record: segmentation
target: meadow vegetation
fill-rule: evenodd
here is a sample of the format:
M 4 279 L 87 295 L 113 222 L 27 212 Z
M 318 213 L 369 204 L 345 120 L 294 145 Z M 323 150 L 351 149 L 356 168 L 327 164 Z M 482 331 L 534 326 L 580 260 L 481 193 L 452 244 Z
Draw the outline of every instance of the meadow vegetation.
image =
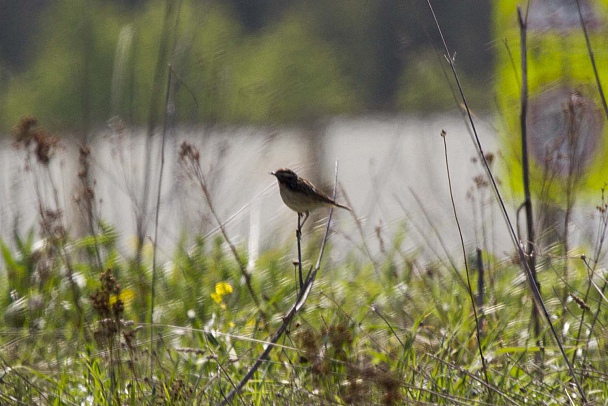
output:
M 177 152 L 181 175 L 218 231 L 210 236 L 184 235 L 169 255 L 158 256 L 158 215 L 153 230 L 145 230 L 139 220 L 133 250 L 120 249 L 120 234 L 95 209 L 100 197 L 89 172 L 94 151 L 83 136 L 79 151 L 78 187 L 72 207 L 63 207 L 57 196 L 59 139 L 40 125 L 49 122 L 51 127 L 82 120 L 83 128 L 112 113 L 125 118 L 110 123 L 117 133 L 129 125 L 148 124 L 148 160 L 153 159 L 151 146 L 176 121 L 264 122 L 270 115 L 280 122 L 314 121 L 319 116 L 339 113 L 360 102 L 340 73 L 332 49 L 326 47 L 293 15 L 258 36 L 236 41 L 238 28 L 217 4 L 205 10 L 206 24 L 198 25 L 200 14 L 186 1 L 182 9 L 146 7 L 138 29 L 123 25 L 118 14 L 102 21 L 91 18 L 95 8 L 81 9 L 83 2 L 58 2 L 57 17 L 85 25 L 91 36 L 74 37 L 75 43 L 62 42 L 60 33 L 49 32 L 49 55 L 16 80 L 3 102 L 7 116 L 27 114 L 32 105 L 43 120 L 25 115 L 13 129 L 14 147 L 23 157 L 23 173 L 40 198 L 36 202 L 37 226 L 0 243 L 2 263 L 0 290 L 0 404 L 109 405 L 169 404 L 176 405 L 239 404 L 360 404 L 533 405 L 606 403 L 608 388 L 605 243 L 608 226 L 608 205 L 603 189 L 597 191 L 595 208 L 575 207 L 594 219 L 585 239 L 570 239 L 572 219 L 566 214 L 563 229 L 549 222 L 537 230 L 538 239 L 530 242 L 517 215 L 515 244 L 495 250 L 486 210 L 498 210 L 492 174 L 501 164 L 500 155 L 482 154 L 477 158 L 487 171 L 471 180 L 469 199 L 483 236 L 481 248 L 462 242 L 462 252 L 437 251 L 432 259 L 422 254 L 426 247 L 410 247 L 404 242 L 422 223 L 430 231 L 424 236 L 441 241 L 445 232 L 460 233 L 456 223 L 451 231 L 437 230 L 429 219 L 406 212 L 397 232 L 342 236 L 328 219 L 326 230 L 305 231 L 301 242 L 302 263 L 290 259 L 296 238 L 271 246 L 251 266 L 245 245 L 232 240 L 217 209 L 219 204 L 208 185 L 207 170 L 214 162 L 202 162 L 196 144 L 183 143 Z M 97 66 L 98 83 L 85 68 L 80 82 L 63 75 L 73 67 L 63 56 L 98 41 L 95 53 L 85 53 L 85 66 Z M 149 41 L 157 59 L 155 70 L 137 71 L 147 56 L 127 44 Z M 333 240 L 345 238 L 351 250 L 339 260 L 332 256 Z M 556 208 L 541 200 L 542 192 L 532 191 L 538 218 Z M 144 181 L 144 202 L 154 201 L 152 183 L 159 181 L 148 172 Z M 573 172 L 569 192 L 573 197 L 580 189 L 579 173 Z M 68 222 L 70 210 L 78 210 L 83 220 L 78 227 Z M 121 37 L 117 49 L 110 45 L 98 31 Z M 441 73 L 417 68 L 412 74 L 435 77 Z M 570 214 L 578 199 L 558 203 Z M 56 99 L 30 100 L 33 94 L 52 94 Z M 294 276 L 300 269 L 307 278 L 303 287 Z M 560 179 L 550 176 L 551 187 L 560 192 Z M 257 96 L 245 104 L 243 88 Z M 353 219 L 361 231 L 361 216 L 354 210 Z M 530 278 L 530 262 L 537 273 L 535 282 Z M 534 297 L 531 287 L 538 286 L 542 297 Z M 57 76 L 44 77 L 50 65 Z M 581 110 L 571 109 L 573 123 Z M 162 210 L 159 198 L 150 208 Z M 313 48 L 312 59 L 302 55 Z M 40 93 L 25 90 L 40 86 Z
M 294 240 L 263 252 L 252 270 L 247 268 L 247 247 L 232 244 L 228 235 L 220 232 L 212 237 L 190 236 L 178 241 L 170 259 L 156 260 L 152 240 L 142 243 L 140 252 L 119 250 L 119 236 L 114 227 L 93 215 L 91 232 L 76 237 L 65 222 L 65 208 L 40 202 L 37 228 L 1 243 L 3 267 L 0 399 L 9 404 L 221 404 L 258 359 L 277 330 L 289 322 L 267 358 L 231 401 L 238 404 L 577 404 L 581 402 L 565 363 L 545 324 L 539 337 L 535 337 L 531 319 L 533 301 L 515 248 L 504 248 L 500 256 L 468 246 L 468 269 L 456 253 L 443 252 L 431 261 L 403 243 L 407 234 L 415 231 L 407 219 L 395 235 L 351 236 L 352 252 L 338 262 L 331 259 L 333 233 L 326 245 L 320 232 L 304 233 L 302 250 L 305 275 L 311 270 L 322 244 L 327 248 L 307 297 L 293 317 L 285 315 L 300 297 L 290 254 Z M 595 212 L 595 238 L 565 253 L 559 240 L 538 252 L 539 280 L 548 310 L 587 398 L 600 402 L 608 392 L 606 385 L 605 275 L 601 263 L 608 220 L 608 204 L 601 194 Z M 54 162 L 58 140 L 39 127 L 34 118 L 26 118 L 15 129 L 15 139 L 34 184 L 42 183 Z M 179 151 L 181 167 L 203 204 L 212 210 L 196 146 L 184 143 Z M 488 208 L 488 183 L 481 177 L 472 179 L 471 200 L 479 209 Z M 94 205 L 95 191 L 81 194 L 79 204 L 86 214 L 87 203 Z M 369 245 L 379 246 L 378 254 L 369 254 Z M 480 361 L 480 342 L 486 365 Z M 563 267 L 567 262 L 569 270 L 564 278 Z

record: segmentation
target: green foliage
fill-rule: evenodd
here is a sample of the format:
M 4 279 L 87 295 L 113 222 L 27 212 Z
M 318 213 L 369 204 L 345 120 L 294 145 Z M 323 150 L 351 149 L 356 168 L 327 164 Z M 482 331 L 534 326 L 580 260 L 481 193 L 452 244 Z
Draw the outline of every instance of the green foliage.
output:
M 374 88 L 381 79 L 382 69 L 380 65 L 383 61 L 378 54 L 378 44 L 374 35 L 375 31 L 375 25 L 382 19 L 370 17 L 377 15 L 380 3 L 363 0 L 340 0 L 330 1 L 316 0 L 304 3 L 300 2 L 293 2 L 290 6 L 289 11 L 291 15 L 301 15 L 300 19 L 308 31 L 315 33 L 315 38 L 324 38 L 327 42 L 325 48 L 329 46 L 339 65 L 340 70 L 349 81 L 352 94 L 362 103 L 369 102 L 373 98 Z
M 210 122 L 223 121 L 228 121 L 234 118 L 231 111 L 231 105 L 240 92 L 234 85 L 234 62 L 240 58 L 239 49 L 241 35 L 241 28 L 239 24 L 225 7 L 212 3 L 202 12 L 191 11 L 189 21 L 183 21 L 184 31 L 175 53 L 175 68 L 182 83 L 179 83 L 177 96 L 180 108 L 178 112 L 183 121 L 194 122 L 201 120 Z
M 40 45 L 35 61 L 28 70 L 12 78 L 2 100 L 5 107 L 2 119 L 5 129 L 24 115 L 34 115 L 53 128 L 87 128 L 91 124 L 103 123 L 114 115 L 136 124 L 146 124 L 151 117 L 158 121 L 166 85 L 166 64 L 171 62 L 177 91 L 175 108 L 181 121 L 269 123 L 300 122 L 326 115 L 350 111 L 358 106 L 358 96 L 350 90 L 350 84 L 341 71 L 333 49 L 316 35 L 303 16 L 288 15 L 275 25 L 256 35 L 244 36 L 239 25 L 225 6 L 215 3 L 203 6 L 193 1 L 181 2 L 169 9 L 161 0 L 148 2 L 144 8 L 125 12 L 117 4 L 98 1 L 62 0 L 54 4 L 39 40 Z M 157 76 L 156 69 L 159 60 L 164 74 Z
M 217 372 L 234 382 L 241 378 L 260 353 L 269 334 L 276 330 L 295 297 L 295 280 L 287 249 L 273 248 L 262 254 L 252 272 L 255 292 L 260 292 L 267 323 L 262 319 L 242 281 L 239 267 L 222 239 L 181 238 L 172 258 L 158 268 L 154 346 L 147 344 L 149 324 L 138 325 L 134 320 L 147 320 L 149 289 L 139 290 L 142 284 L 149 283 L 151 272 L 150 247 L 145 247 L 141 265 L 116 251 L 116 231 L 105 223 L 96 237 L 51 242 L 46 253 L 50 268 L 45 284 L 26 274 L 40 272 L 39 262 L 34 263 L 33 234 L 19 240 L 17 255 L 3 242 L 4 269 L 9 276 L 3 297 L 18 284 L 22 301 L 15 300 L 3 311 L 8 335 L 0 335 L 4 361 L 16 370 L 3 370 L 3 394 L 29 401 L 42 397 L 53 403 L 92 401 L 97 404 L 169 402 L 182 405 L 194 401 L 216 404 L 233 385 L 215 377 Z M 550 340 L 539 347 L 529 333 L 530 294 L 517 264 L 491 259 L 493 284 L 486 288 L 487 305 L 477 313 L 483 318 L 481 339 L 488 366 L 489 387 L 478 383 L 485 379 L 480 364 L 470 295 L 441 262 L 425 262 L 416 254 L 403 252 L 405 228 L 396 233 L 376 265 L 354 253 L 341 262 L 323 264 L 313 292 L 282 344 L 272 353 L 270 361 L 257 373 L 241 397 L 252 403 L 284 402 L 321 404 L 326 400 L 348 403 L 379 401 L 385 404 L 420 402 L 440 403 L 457 398 L 503 404 L 537 401 L 560 403 L 564 398 L 563 380 L 568 380 L 559 355 Z M 582 320 L 592 321 L 594 310 L 605 306 L 598 291 L 588 291 L 587 269 L 581 261 L 571 264 L 570 290 L 577 300 L 546 301 L 566 345 L 585 353 L 587 370 L 605 374 L 604 312 L 600 312 L 592 337 L 582 339 L 577 327 Z M 82 295 L 74 297 L 61 270 L 66 268 L 65 256 L 53 254 L 70 245 L 71 267 L 81 280 Z M 608 388 L 591 375 L 582 380 L 590 397 L 604 396 Z M 77 262 L 78 252 L 89 253 L 94 247 L 106 264 L 100 273 L 94 263 Z M 541 286 L 556 286 L 562 280 L 550 267 L 539 275 Z M 534 356 L 539 353 L 545 365 L 555 365 L 554 374 L 539 374 Z M 84 318 L 78 317 L 76 302 L 83 308 Z M 552 268 L 563 266 L 554 258 Z M 153 373 L 155 381 L 143 379 Z
M 235 98 L 231 107 L 234 115 L 238 118 L 256 122 L 273 121 L 286 122 L 310 119 L 329 114 L 334 114 L 349 110 L 356 106 L 356 96 L 349 91 L 348 82 L 342 77 L 332 50 L 313 34 L 306 22 L 306 18 L 301 16 L 287 16 L 279 25 L 256 37 L 245 41 L 235 61 L 235 74 L 233 86 L 240 93 L 240 97 Z
M 25 239 L 15 235 L 15 243 L 17 250 L 14 254 L 4 241 L 0 240 L 0 248 L 6 271 L 7 286 L 9 295 L 14 291 L 19 298 L 28 291 L 30 281 L 29 280 L 34 271 L 33 257 L 32 253 L 33 249 L 34 235 L 34 230 L 31 229 Z M 6 304 L 3 299 L 3 304 Z
M 78 0 L 63 0 L 55 3 L 45 17 L 38 44 L 38 56 L 28 70 L 11 80 L 4 101 L 5 110 L 3 120 L 5 126 L 15 122 L 21 117 L 34 114 L 54 128 L 75 127 L 82 127 L 84 119 L 88 117 L 96 121 L 108 118 L 109 110 L 109 89 L 116 38 L 120 25 L 121 17 L 109 7 L 97 1 L 85 2 Z
M 438 108 L 446 109 L 454 107 L 454 99 L 452 94 L 446 85 L 445 72 L 441 70 L 441 66 L 432 59 L 434 55 L 429 55 L 426 57 L 415 58 L 416 62 L 411 64 L 410 68 L 403 72 L 401 79 L 402 85 L 398 94 L 398 105 L 402 108 L 414 108 L 421 105 L 427 106 L 431 110 Z

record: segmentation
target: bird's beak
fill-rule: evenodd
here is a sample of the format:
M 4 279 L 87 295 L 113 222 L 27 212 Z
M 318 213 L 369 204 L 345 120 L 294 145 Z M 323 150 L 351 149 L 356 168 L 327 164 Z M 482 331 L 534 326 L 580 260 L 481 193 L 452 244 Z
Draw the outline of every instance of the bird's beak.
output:
M 272 171 L 268 172 L 268 173 L 274 176 L 276 176 L 275 172 L 273 171 Z

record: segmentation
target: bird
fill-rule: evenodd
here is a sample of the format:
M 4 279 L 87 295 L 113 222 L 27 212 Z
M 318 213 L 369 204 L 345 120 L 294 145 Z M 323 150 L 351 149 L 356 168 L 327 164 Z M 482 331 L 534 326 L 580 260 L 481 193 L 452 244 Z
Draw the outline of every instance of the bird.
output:
M 338 203 L 316 187 L 309 181 L 297 175 L 293 170 L 286 168 L 281 168 L 269 173 L 277 178 L 281 197 L 283 201 L 289 208 L 298 213 L 299 216 L 305 216 L 300 225 L 301 228 L 308 217 L 310 212 L 321 207 L 337 207 L 351 211 L 349 207 Z

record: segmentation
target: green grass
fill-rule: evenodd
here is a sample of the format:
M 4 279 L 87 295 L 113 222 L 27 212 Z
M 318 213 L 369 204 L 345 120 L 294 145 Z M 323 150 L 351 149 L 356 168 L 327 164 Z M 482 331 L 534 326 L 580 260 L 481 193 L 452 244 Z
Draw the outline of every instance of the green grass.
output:
M 287 241 L 262 253 L 251 271 L 251 290 L 243 275 L 247 252 L 237 245 L 234 252 L 222 233 L 210 238 L 182 236 L 168 260 L 156 260 L 149 240 L 139 246 L 142 252 L 126 254 L 118 248 L 120 236 L 111 224 L 94 221 L 95 234 L 76 239 L 66 229 L 61 209 L 49 210 L 41 205 L 39 230 L 1 243 L 2 267 L 0 289 L 1 326 L 0 331 L 0 404 L 105 405 L 169 404 L 176 405 L 220 404 L 259 358 L 272 335 L 279 329 L 298 294 L 290 252 L 296 241 Z M 372 259 L 363 254 L 372 242 L 359 235 L 347 236 L 351 249 L 337 261 L 332 255 L 333 242 L 346 237 L 338 232 L 332 235 L 310 295 L 270 355 L 234 399 L 233 404 L 446 404 L 546 405 L 580 404 L 580 395 L 545 321 L 541 337 L 533 337 L 531 292 L 512 247 L 502 248 L 502 258 L 483 251 L 485 279 L 483 308 L 477 308 L 480 334 L 479 339 L 466 274 L 462 259 L 423 258 L 424 247 L 406 247 L 409 228 L 405 222 L 392 234 L 372 243 L 383 247 Z M 597 242 L 576 250 L 591 254 L 568 257 L 558 242 L 539 251 L 539 280 L 545 304 L 587 399 L 603 405 L 608 397 L 606 353 L 608 342 L 604 276 L 596 258 L 602 258 L 608 207 L 603 198 L 597 215 Z M 305 264 L 314 263 L 322 242 L 320 234 L 305 232 L 302 256 Z M 206 188 L 195 149 L 188 149 L 191 173 Z M 34 164 L 43 172 L 48 169 L 48 149 Z M 476 296 L 478 271 L 470 267 L 469 276 Z M 485 371 L 480 354 L 479 342 L 486 360 Z M 49 141 L 40 135 L 35 142 Z
M 43 252 L 32 250 L 33 236 L 20 240 L 16 253 L 3 246 L 6 279 L 2 293 L 4 321 L 1 331 L 0 403 L 13 404 L 217 404 L 247 372 L 295 299 L 293 265 L 287 260 L 290 242 L 262 254 L 253 273 L 254 290 L 260 295 L 267 322 L 262 319 L 241 279 L 239 268 L 220 238 L 209 241 L 200 238 L 190 247 L 182 240 L 169 263 L 159 265 L 153 335 L 150 343 L 149 287 L 142 287 L 152 275 L 148 252 L 140 265 L 117 252 L 115 231 L 106 224 L 95 240 L 101 257 L 105 260 L 103 274 L 93 262 L 71 260 L 74 283 L 67 276 L 64 250 L 74 259 L 93 247 L 90 236 L 73 242 L 69 237 L 49 243 Z M 380 258 L 378 277 L 369 261 L 353 253 L 340 263 L 324 262 L 309 299 L 269 359 L 234 401 L 240 404 L 558 404 L 579 403 L 566 366 L 549 334 L 544 332 L 540 346 L 531 335 L 529 290 L 516 263 L 496 261 L 486 272 L 493 274 L 493 287 L 487 286 L 481 341 L 488 364 L 486 383 L 475 336 L 475 325 L 468 291 L 439 263 L 426 263 L 396 246 Z M 588 311 L 571 299 L 564 307 L 558 298 L 565 287 L 557 272 L 548 267 L 540 273 L 545 299 L 570 357 L 579 350 L 574 364 L 588 398 L 600 401 L 608 394 L 605 378 L 606 320 L 605 303 L 594 288 L 587 297 Z M 589 282 L 583 260 L 572 259 L 569 292 L 584 298 Z M 320 244 L 318 236 L 306 235 L 311 247 Z M 600 313 L 589 337 L 590 323 L 599 306 Z M 580 321 L 586 324 L 577 342 Z M 603 280 L 597 276 L 595 283 L 601 288 Z

